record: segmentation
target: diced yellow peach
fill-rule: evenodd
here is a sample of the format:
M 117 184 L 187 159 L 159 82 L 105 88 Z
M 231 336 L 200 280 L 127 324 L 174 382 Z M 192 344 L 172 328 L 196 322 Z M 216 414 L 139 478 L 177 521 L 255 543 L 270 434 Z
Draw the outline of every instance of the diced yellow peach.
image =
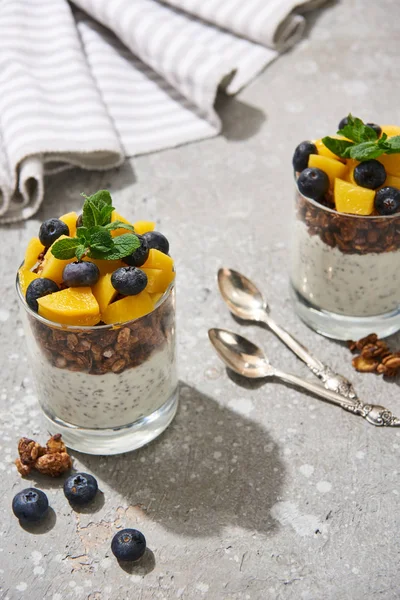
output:
M 145 289 L 139 294 L 132 296 L 127 296 L 110 304 L 102 314 L 102 320 L 107 324 L 114 324 L 127 322 L 145 315 L 149 313 L 153 310 L 153 301 Z
M 153 305 L 156 306 L 160 300 L 164 295 L 164 293 L 154 293 L 150 294 L 150 295 L 153 302 Z
M 381 126 L 382 130 L 382 133 L 384 133 L 389 137 L 397 136 L 400 135 L 400 126 L 390 125 L 383 125 Z
M 142 235 L 145 233 L 152 231 L 155 229 L 155 222 L 149 221 L 138 221 L 134 223 L 135 233 Z
M 334 197 L 336 209 L 339 212 L 360 215 L 368 215 L 372 214 L 374 207 L 375 190 L 372 190 L 358 186 L 353 185 L 340 179 L 336 179 L 334 187 Z
M 352 159 L 347 159 L 346 162 L 346 166 L 347 168 L 345 176 L 340 178 L 343 179 L 354 185 L 358 185 L 357 184 L 354 178 L 354 170 L 357 165 L 360 164 L 358 160 Z
M 39 277 L 39 275 L 31 271 L 24 266 L 19 269 L 18 274 L 18 279 L 20 288 L 23 295 L 25 296 L 27 288 L 31 282 L 35 279 Z
M 92 291 L 99 305 L 100 311 L 102 313 L 105 311 L 109 304 L 113 301 L 117 294 L 117 292 L 112 285 L 111 280 L 111 273 L 106 273 L 105 275 L 101 276 L 96 284 L 92 287 Z
M 329 178 L 331 189 L 334 185 L 334 180 L 337 178 L 343 179 L 345 176 L 347 168 L 346 165 L 334 159 L 319 155 L 311 154 L 309 157 L 308 166 L 314 168 L 319 168 L 327 174 Z
M 117 269 L 121 267 L 126 266 L 121 260 L 111 260 L 95 259 L 86 257 L 82 260 L 92 262 L 97 265 L 99 269 L 101 277 L 107 273 L 111 273 Z
M 388 174 L 385 181 L 384 185 L 382 187 L 390 186 L 393 187 L 400 189 L 400 177 L 398 177 Z
M 76 258 L 74 257 L 68 260 L 61 260 L 56 258 L 52 253 L 50 247 L 47 251 L 44 259 L 42 263 L 39 268 L 39 273 L 40 277 L 47 278 L 51 279 L 58 284 L 61 284 L 63 280 L 62 274 L 64 269 L 66 265 L 76 260 Z M 69 237 L 64 235 L 58 238 L 55 243 L 60 240 Z
M 156 249 L 151 249 L 149 252 L 149 256 L 147 260 L 143 266 L 144 268 L 155 269 L 160 269 L 170 271 L 172 271 L 174 264 L 172 258 Z
M 111 222 L 120 221 L 123 223 L 128 223 L 126 224 L 132 225 L 128 220 L 123 217 L 115 210 L 111 213 Z M 112 237 L 117 237 L 123 234 L 129 233 L 133 233 L 130 230 L 121 228 L 121 229 L 112 230 L 111 233 Z
M 76 223 L 78 216 L 76 212 L 70 212 L 60 217 L 61 222 L 62 221 L 68 226 L 69 230 L 69 236 L 71 237 L 75 237 L 76 233 Z
M 38 256 L 43 252 L 44 248 L 40 241 L 36 236 L 29 241 L 25 254 L 24 261 L 24 267 L 30 269 L 35 266 L 38 261 Z
M 400 154 L 393 154 L 387 155 L 385 154 L 378 157 L 377 160 L 383 164 L 385 168 L 387 174 L 393 175 L 400 178 Z
M 164 293 L 168 287 L 175 277 L 175 273 L 173 271 L 167 270 L 148 268 L 142 268 L 141 270 L 146 273 L 148 280 L 146 291 L 149 293 Z
M 100 320 L 100 312 L 98 303 L 92 292 L 90 287 L 85 287 L 73 288 L 71 287 L 42 297 L 38 299 L 39 309 L 39 314 L 43 317 L 49 320 L 63 325 L 92 326 L 97 324 Z

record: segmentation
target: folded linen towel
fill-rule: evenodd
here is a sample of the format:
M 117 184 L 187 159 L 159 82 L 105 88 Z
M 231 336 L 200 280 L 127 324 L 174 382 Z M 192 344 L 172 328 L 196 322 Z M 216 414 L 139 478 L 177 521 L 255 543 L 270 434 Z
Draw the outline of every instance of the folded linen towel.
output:
M 305 18 L 293 11 L 295 6 L 317 6 L 324 0 L 228 0 L 97 0 L 74 0 L 72 5 L 65 0 L 3 0 L 0 6 L 0 213 L 0 222 L 11 222 L 27 218 L 37 211 L 43 198 L 45 174 L 75 165 L 89 169 L 107 169 L 118 165 L 127 157 L 217 135 L 222 125 L 213 107 L 217 91 L 223 82 L 227 94 L 235 93 L 253 78 L 285 48 L 298 40 Z

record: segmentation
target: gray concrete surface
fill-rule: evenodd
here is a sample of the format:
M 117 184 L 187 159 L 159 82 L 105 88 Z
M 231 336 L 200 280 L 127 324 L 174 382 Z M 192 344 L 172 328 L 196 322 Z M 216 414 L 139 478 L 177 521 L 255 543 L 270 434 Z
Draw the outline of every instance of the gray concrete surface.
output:
M 306 40 L 275 63 L 235 99 L 219 103 L 225 126 L 221 137 L 134 160 L 117 170 L 102 174 L 73 171 L 48 179 L 46 203 L 39 216 L 25 224 L 1 229 L 1 384 L 2 428 L 0 465 L 2 534 L 0 545 L 2 600 L 128 600 L 199 600 L 394 600 L 399 598 L 399 431 L 372 428 L 367 422 L 276 382 L 247 388 L 230 379 L 212 351 L 206 334 L 209 326 L 225 326 L 240 330 L 266 348 L 275 363 L 306 376 L 306 369 L 266 330 L 240 326 L 232 320 L 216 291 L 216 271 L 221 264 L 235 267 L 251 276 L 268 295 L 274 315 L 324 360 L 353 380 L 361 398 L 379 400 L 400 415 L 399 381 L 387 382 L 374 375 L 354 373 L 348 349 L 309 331 L 293 314 L 288 297 L 287 267 L 290 239 L 288 218 L 293 198 L 290 162 L 294 146 L 303 139 L 333 131 L 338 120 L 350 110 L 370 121 L 400 124 L 398 1 L 347 0 L 329 7 L 315 18 Z M 21 528 L 11 513 L 11 497 L 26 485 L 13 466 L 19 436 L 46 437 L 34 393 L 14 291 L 14 276 L 25 244 L 43 219 L 80 206 L 80 191 L 91 192 L 102 187 L 110 188 L 123 215 L 154 218 L 168 235 L 178 268 L 178 302 L 181 405 L 174 424 L 155 442 L 137 452 L 116 457 L 94 457 L 73 453 L 76 467 L 96 475 L 103 493 L 95 507 L 76 514 L 66 503 L 59 482 L 33 476 L 30 481 L 47 491 L 54 514 L 43 530 L 35 534 Z M 136 526 L 145 533 L 151 552 L 140 566 L 121 570 L 110 552 L 110 539 L 119 526 Z M 400 347 L 400 335 L 392 343 Z

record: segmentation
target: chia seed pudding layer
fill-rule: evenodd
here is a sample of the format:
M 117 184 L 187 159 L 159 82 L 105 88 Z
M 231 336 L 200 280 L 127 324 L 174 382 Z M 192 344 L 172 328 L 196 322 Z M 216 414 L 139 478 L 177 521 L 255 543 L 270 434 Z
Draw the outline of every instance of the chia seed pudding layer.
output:
M 127 425 L 149 415 L 161 407 L 174 392 L 177 385 L 177 379 L 175 355 L 168 346 L 164 345 L 162 349 L 154 353 L 143 363 L 119 373 L 112 372 L 100 375 L 69 371 L 52 366 L 37 353 L 32 365 L 38 375 L 37 382 L 40 403 L 45 413 L 51 418 L 57 417 L 71 424 L 87 428 L 111 428 Z
M 311 235 L 307 223 L 297 220 L 295 226 L 291 277 L 293 286 L 300 295 L 317 308 L 348 316 L 366 317 L 384 314 L 395 310 L 400 304 L 400 249 L 380 253 L 374 252 L 360 254 L 352 253 L 344 253 L 337 247 L 331 247 L 317 235 Z
M 127 426 L 153 413 L 166 403 L 176 390 L 177 382 L 175 333 L 175 291 L 173 285 L 152 312 L 138 319 L 118 325 L 110 326 L 76 327 L 61 326 L 42 319 L 25 306 L 24 319 L 28 348 L 41 407 L 51 420 L 57 418 L 77 427 L 105 429 Z

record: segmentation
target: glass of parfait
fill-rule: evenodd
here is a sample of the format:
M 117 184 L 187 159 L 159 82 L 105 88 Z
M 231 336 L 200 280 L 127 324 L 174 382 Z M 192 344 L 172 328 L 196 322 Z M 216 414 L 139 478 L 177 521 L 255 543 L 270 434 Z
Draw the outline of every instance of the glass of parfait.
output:
M 295 215 L 292 242 L 291 271 L 291 289 L 295 310 L 305 323 L 323 335 L 342 340 L 357 339 L 374 332 L 382 338 L 400 330 L 400 153 L 380 154 L 377 159 L 357 160 L 334 154 L 321 140 L 301 144 L 296 151 L 294 158 L 296 177 Z M 389 140 L 398 136 L 400 129 L 393 126 L 381 127 L 377 127 L 376 145 L 386 130 Z M 324 142 L 339 153 L 341 148 L 324 137 Z M 338 131 L 352 134 L 341 121 Z
M 87 239 L 87 254 L 80 258 L 57 258 L 57 242 L 76 239 L 76 212 L 49 221 L 63 222 L 69 227 L 48 246 L 42 235 L 31 240 L 17 278 L 17 293 L 22 310 L 28 352 L 41 408 L 51 433 L 61 433 L 67 446 L 88 454 L 115 454 L 135 449 L 153 440 L 170 424 L 177 410 L 178 397 L 175 326 L 175 272 L 172 258 L 168 254 L 168 243 L 165 237 L 154 231 L 154 223 L 137 221 L 133 226 L 114 211 L 105 224 L 93 226 L 95 233 L 101 227 L 111 235 L 113 258 L 92 258 L 90 254 L 100 256 L 91 240 Z M 140 242 L 128 256 L 117 258 L 118 249 L 135 239 Z M 109 224 L 118 222 L 122 226 L 118 227 Z

